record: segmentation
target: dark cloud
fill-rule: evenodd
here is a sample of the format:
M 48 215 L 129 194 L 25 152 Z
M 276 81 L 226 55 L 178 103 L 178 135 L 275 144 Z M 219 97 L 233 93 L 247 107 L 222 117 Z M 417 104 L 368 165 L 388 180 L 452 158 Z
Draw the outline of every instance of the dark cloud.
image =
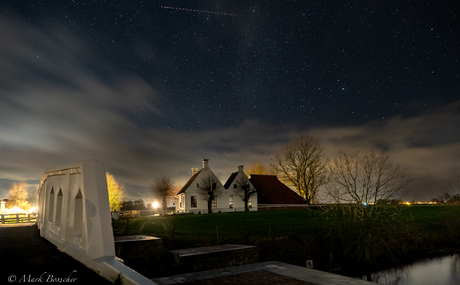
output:
M 329 157 L 333 157 L 341 150 L 354 150 L 375 148 L 387 150 L 393 162 L 400 165 L 414 179 L 406 196 L 409 200 L 414 199 L 426 200 L 437 196 L 441 188 L 445 186 L 456 177 L 460 171 L 460 134 L 454 130 L 460 125 L 460 114 L 458 110 L 460 100 L 450 105 L 430 110 L 412 117 L 395 116 L 383 122 L 372 122 L 362 125 L 346 127 L 321 129 L 315 129 L 310 132 L 319 138 L 324 143 L 326 151 Z
M 209 158 L 212 169 L 223 182 L 241 164 L 248 166 L 257 160 L 267 164 L 281 146 L 306 131 L 321 139 L 330 158 L 340 150 L 375 148 L 387 149 L 393 161 L 400 164 L 414 177 L 408 199 L 430 199 L 459 172 L 460 135 L 457 131 L 460 120 L 458 94 L 458 35 L 427 18 L 428 11 L 420 5 L 414 6 L 424 20 L 417 24 L 415 15 L 408 12 L 404 3 L 392 6 L 359 3 L 338 5 L 323 3 L 268 4 L 263 1 L 237 4 L 226 1 L 204 1 L 196 4 L 198 9 L 239 14 L 235 17 L 166 10 L 152 4 L 122 3 L 118 6 L 83 1 L 79 4 L 39 5 L 28 1 L 4 6 L 0 14 L 0 164 L 0 192 L 5 193 L 14 181 L 28 181 L 32 186 L 37 184 L 45 168 L 87 159 L 99 159 L 126 188 L 131 198 L 148 198 L 148 186 L 156 175 L 169 174 L 180 186 L 191 176 L 191 167 L 201 167 L 201 158 Z M 450 25 L 457 23 L 456 10 L 452 8 L 448 14 L 440 8 Z

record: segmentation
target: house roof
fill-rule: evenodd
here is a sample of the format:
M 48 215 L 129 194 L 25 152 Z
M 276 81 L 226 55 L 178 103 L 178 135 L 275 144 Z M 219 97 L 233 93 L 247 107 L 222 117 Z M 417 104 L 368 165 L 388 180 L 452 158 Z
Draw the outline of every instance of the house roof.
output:
M 249 180 L 257 191 L 258 198 L 258 204 L 303 204 L 305 203 L 303 198 L 288 187 L 286 185 L 279 181 L 276 175 L 259 175 L 251 174 Z
M 239 172 L 233 172 L 230 176 L 226 182 L 224 186 L 225 189 L 228 189 L 233 181 L 235 179 Z
M 188 181 L 176 195 L 178 195 L 184 193 L 185 191 L 196 178 L 198 175 L 203 169 L 202 169 L 199 171 L 191 177 Z

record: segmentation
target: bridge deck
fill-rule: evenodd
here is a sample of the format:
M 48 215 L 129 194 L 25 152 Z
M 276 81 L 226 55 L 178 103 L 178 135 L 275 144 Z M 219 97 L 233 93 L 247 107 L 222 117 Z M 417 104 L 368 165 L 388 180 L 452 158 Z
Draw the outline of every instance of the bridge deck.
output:
M 45 239 L 41 238 L 37 226 L 32 223 L 24 223 L 22 224 L 10 224 L 0 225 L 0 284 L 19 283 L 49 283 L 53 281 L 53 283 L 88 284 L 112 284 L 82 264 L 66 254 L 61 252 L 52 244 Z M 63 282 L 66 277 L 68 282 Z

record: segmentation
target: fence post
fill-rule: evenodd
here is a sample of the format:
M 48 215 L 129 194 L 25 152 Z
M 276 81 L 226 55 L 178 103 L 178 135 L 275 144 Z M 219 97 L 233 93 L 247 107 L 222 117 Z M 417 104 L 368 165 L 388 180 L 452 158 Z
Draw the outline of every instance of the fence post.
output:
M 19 214 L 16 214 L 16 222 L 19 223 Z
M 3 225 L 5 223 L 4 216 L 5 215 L 1 214 L 1 219 Z

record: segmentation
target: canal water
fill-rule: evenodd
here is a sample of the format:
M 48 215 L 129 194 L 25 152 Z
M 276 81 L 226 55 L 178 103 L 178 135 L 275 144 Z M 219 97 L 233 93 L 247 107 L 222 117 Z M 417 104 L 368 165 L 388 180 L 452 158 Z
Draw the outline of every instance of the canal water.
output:
M 431 284 L 440 285 L 460 285 L 460 254 L 450 255 L 416 262 L 398 269 L 393 269 L 377 272 L 371 274 L 372 282 L 380 284 L 391 285 L 433 285 Z M 365 275 L 362 279 L 366 280 Z

